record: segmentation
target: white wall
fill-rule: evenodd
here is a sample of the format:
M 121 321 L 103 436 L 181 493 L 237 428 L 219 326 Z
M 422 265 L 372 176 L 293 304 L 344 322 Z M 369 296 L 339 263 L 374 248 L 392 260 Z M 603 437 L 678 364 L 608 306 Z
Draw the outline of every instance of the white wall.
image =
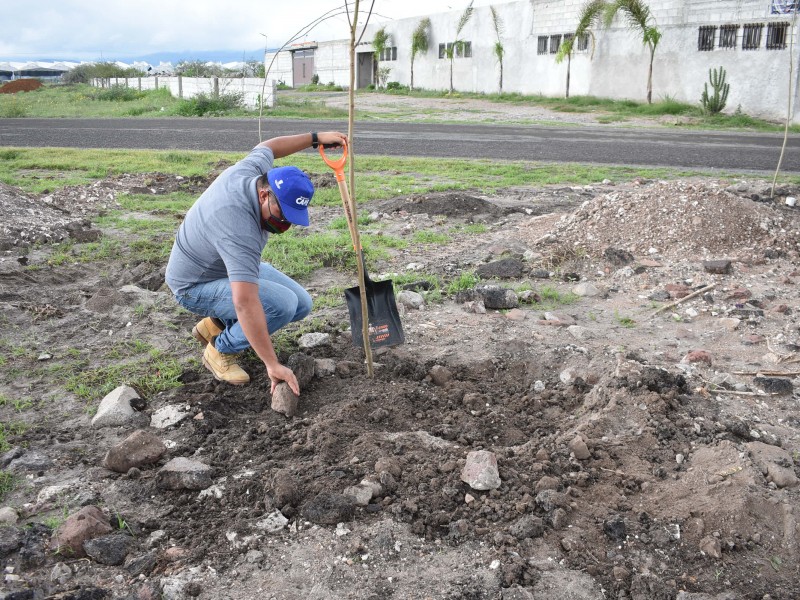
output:
M 789 49 L 767 50 L 765 46 L 768 22 L 791 22 L 791 15 L 769 15 L 770 0 L 650 0 L 649 5 L 656 23 L 663 35 L 655 55 L 653 71 L 653 101 L 668 97 L 688 103 L 698 103 L 710 68 L 725 67 L 730 88 L 726 112 L 734 112 L 739 106 L 746 114 L 777 120 L 785 118 L 789 89 Z M 563 97 L 568 63 L 556 64 L 554 54 L 537 54 L 538 36 L 573 32 L 585 0 L 519 0 L 495 5 L 504 26 L 501 41 L 505 49 L 503 91 Z M 591 95 L 645 101 L 649 52 L 642 42 L 640 33 L 628 28 L 621 15 L 609 28 L 595 27 L 595 52 L 574 53 L 570 66 L 570 95 Z M 499 90 L 499 65 L 494 53 L 496 37 L 489 7 L 478 7 L 459 37 L 472 43 L 472 58 L 455 58 L 453 62 L 453 85 L 456 90 L 493 94 Z M 414 59 L 414 84 L 417 88 L 448 90 L 450 83 L 450 61 L 438 58 L 438 44 L 453 41 L 462 9 L 431 15 L 430 46 L 426 53 Z M 370 40 L 382 25 L 390 36 L 389 45 L 398 47 L 397 61 L 382 61 L 379 66 L 391 68 L 388 79 L 409 86 L 411 78 L 410 51 L 411 35 L 423 16 L 369 25 L 363 39 Z M 341 71 L 350 68 L 346 41 L 328 42 L 318 66 L 321 83 L 338 82 Z M 750 51 L 741 49 L 742 25 L 747 23 L 764 23 L 760 49 Z M 739 25 L 736 49 L 718 49 L 719 26 L 725 24 Z M 698 27 L 717 26 L 715 50 L 698 51 Z M 291 57 L 276 77 L 291 83 Z M 793 106 L 797 104 L 800 71 L 796 66 L 792 93 Z M 792 121 L 800 123 L 800 110 L 795 109 Z M 790 27 L 789 36 L 797 38 L 797 30 Z M 793 52 L 796 58 L 800 57 L 800 49 L 795 45 Z
M 276 81 L 272 80 L 265 84 L 265 79 L 255 78 L 192 78 L 177 76 L 172 77 L 154 76 L 137 78 L 113 78 L 104 81 L 99 79 L 92 80 L 92 85 L 99 87 L 109 85 L 122 85 L 141 90 L 147 90 L 168 88 L 174 97 L 185 98 L 190 98 L 200 93 L 212 94 L 216 91 L 221 94 L 238 92 L 242 93 L 244 105 L 251 108 L 259 107 L 262 93 L 264 94 L 264 107 L 274 107 Z

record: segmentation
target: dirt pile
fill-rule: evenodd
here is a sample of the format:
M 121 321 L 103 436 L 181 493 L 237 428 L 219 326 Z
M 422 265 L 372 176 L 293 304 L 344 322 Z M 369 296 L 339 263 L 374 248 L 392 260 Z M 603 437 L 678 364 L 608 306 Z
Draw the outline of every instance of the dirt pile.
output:
M 799 192 L 786 189 L 773 201 L 758 202 L 766 197 L 764 186 L 758 186 L 759 193 L 755 192 L 752 185 L 731 186 L 720 182 L 683 181 L 679 182 L 640 182 L 640 186 L 607 192 L 585 203 L 576 212 L 564 216 L 552 231 L 540 242 L 559 244 L 575 251 L 584 251 L 593 256 L 601 256 L 607 247 L 620 248 L 640 257 L 650 255 L 668 259 L 701 258 L 727 256 L 745 259 L 763 256 L 766 249 L 794 257 L 798 256 L 800 234 L 794 209 L 782 205 L 783 198 Z
M 44 85 L 37 79 L 17 79 L 0 86 L 0 93 L 13 93 L 31 91 L 37 90 Z
M 2 421 L 27 426 L 7 429 L 12 448 L 0 456 L 0 466 L 25 482 L 6 497 L 0 541 L 8 588 L 17 597 L 222 598 L 467 599 L 785 599 L 800 597 L 800 423 L 795 390 L 800 308 L 796 254 L 797 211 L 751 200 L 763 183 L 728 185 L 700 180 L 506 191 L 460 204 L 444 196 L 397 199 L 363 207 L 378 216 L 363 227 L 398 237 L 425 228 L 450 237 L 445 245 L 408 244 L 381 266 L 399 271 L 407 265 L 453 277 L 511 253 L 525 267 L 523 275 L 500 285 L 566 299 L 577 285 L 558 276 L 571 271 L 597 290 L 577 301 L 477 312 L 449 297 L 428 296 L 422 309 L 404 308 L 405 345 L 376 353 L 376 378 L 368 379 L 360 350 L 352 348 L 344 306 L 319 306 L 306 325 L 325 339 L 300 351 L 299 332 L 281 360 L 307 366 L 298 415 L 290 419 L 272 411 L 262 365 L 251 356 L 242 360 L 254 383 L 241 389 L 219 384 L 197 362 L 201 353 L 189 334 L 197 317 L 178 310 L 159 283 L 143 290 L 142 278 L 163 282 L 162 261 L 136 263 L 130 258 L 50 267 L 48 245 L 29 251 L 30 268 L 19 267 L 15 248 L 5 253 L 0 274 L 5 378 L 0 383 Z M 51 197 L 36 219 L 58 225 L 62 206 L 91 215 L 114 206 L 124 192 L 155 195 L 188 184 L 172 176 L 116 177 L 39 196 L 3 191 L 26 208 Z M 84 394 L 106 384 L 118 385 L 138 355 L 158 369 L 173 368 L 180 387 L 148 394 L 144 379 L 121 424 L 95 428 Z M 102 508 L 101 535 L 81 545 L 88 559 L 54 554 L 50 539 L 61 519 L 90 505 Z M 656 317 L 648 294 L 678 280 L 689 290 L 713 282 L 714 289 Z M 121 448 L 134 432 L 146 432 L 155 451 L 133 468 L 109 469 L 106 452 Z M 470 485 L 463 474 L 471 452 L 490 452 L 499 467 L 489 486 Z M 585 249 L 549 272 L 540 265 L 556 245 L 535 242 L 548 235 Z M 316 299 L 353 276 L 322 268 L 305 283 Z M 727 273 L 705 273 L 700 260 L 707 252 L 759 260 L 735 260 Z M 631 253 L 636 268 L 622 269 L 608 261 L 607 245 Z M 322 231 L 340 211 L 317 209 L 313 221 Z M 102 231 L 130 247 L 137 241 L 109 228 Z M 9 201 L 0 208 L 21 223 L 24 215 Z M 575 213 L 542 215 L 541 202 Z M 479 217 L 483 227 L 459 233 Z

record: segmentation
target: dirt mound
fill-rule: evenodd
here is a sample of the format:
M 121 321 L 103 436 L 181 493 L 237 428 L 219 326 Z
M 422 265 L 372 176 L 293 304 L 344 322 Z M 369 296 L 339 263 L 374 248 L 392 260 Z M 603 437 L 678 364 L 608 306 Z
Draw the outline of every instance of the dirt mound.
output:
M 18 79 L 5 84 L 0 87 L 0 93 L 14 93 L 28 91 L 32 91 L 40 88 L 44 85 L 39 80 L 35 79 Z
M 440 193 L 442 194 L 414 195 L 377 202 L 372 205 L 380 211 L 389 213 L 402 211 L 411 214 L 424 214 L 460 218 L 469 218 L 479 215 L 501 216 L 517 210 L 515 209 L 503 209 L 486 200 L 465 194 L 457 193 Z
M 635 255 L 655 255 L 666 258 L 726 256 L 742 258 L 761 257 L 768 248 L 774 253 L 797 252 L 799 227 L 794 210 L 774 202 L 754 202 L 750 197 L 762 198 L 745 187 L 730 187 L 718 182 L 676 181 L 644 183 L 637 187 L 611 191 L 585 203 L 572 214 L 564 217 L 540 243 L 554 243 L 598 257 L 610 246 L 624 249 Z

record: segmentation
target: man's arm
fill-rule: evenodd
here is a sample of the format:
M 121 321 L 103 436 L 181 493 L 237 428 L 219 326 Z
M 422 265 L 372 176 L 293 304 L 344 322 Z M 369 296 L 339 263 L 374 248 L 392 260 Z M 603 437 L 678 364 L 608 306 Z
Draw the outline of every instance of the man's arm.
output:
M 275 137 L 261 143 L 256 147 L 267 147 L 271 149 L 276 159 L 282 158 L 311 147 L 312 143 L 312 133 L 305 133 L 296 135 Z M 343 145 L 347 140 L 346 135 L 339 132 L 318 132 L 318 143 L 328 145 Z
M 271 381 L 271 392 L 274 392 L 276 385 L 284 380 L 296 395 L 300 394 L 299 385 L 293 371 L 279 362 L 269 335 L 263 307 L 259 298 L 258 289 L 258 284 L 246 282 L 231 282 L 233 301 L 238 320 L 242 327 L 245 335 L 253 349 L 266 366 L 267 373 Z

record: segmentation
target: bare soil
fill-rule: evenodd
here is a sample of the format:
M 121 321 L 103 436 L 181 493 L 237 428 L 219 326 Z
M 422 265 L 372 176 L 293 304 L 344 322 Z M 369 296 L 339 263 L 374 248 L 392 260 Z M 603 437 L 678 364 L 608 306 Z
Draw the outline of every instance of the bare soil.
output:
M 43 84 L 38 79 L 19 79 L 3 84 L 5 85 L 0 86 L 0 93 L 14 93 L 28 91 L 32 91 L 40 88 Z
M 411 236 L 420 229 L 449 234 L 448 244 L 410 244 L 386 261 L 376 279 L 415 270 L 449 279 L 479 268 L 483 281 L 519 291 L 519 307 L 481 312 L 480 293 L 450 296 L 402 311 L 406 344 L 376 354 L 375 377 L 368 379 L 361 351 L 351 345 L 345 306 L 315 310 L 314 329 L 331 335 L 329 344 L 301 351 L 308 357 L 334 360 L 335 373 L 312 378 L 302 391 L 299 414 L 291 419 L 273 411 L 263 368 L 250 356 L 242 363 L 254 381 L 241 389 L 218 383 L 198 363 L 200 349 L 189 333 L 197 317 L 177 310 L 163 284 L 163 263 L 137 263 L 124 259 L 48 267 L 52 239 L 128 238 L 121 231 L 99 230 L 92 221 L 126 193 L 149 189 L 154 194 L 207 183 L 154 174 L 119 177 L 34 197 L 7 186 L 0 188 L 3 254 L 0 269 L 4 357 L 2 422 L 26 422 L 31 428 L 15 436 L 1 466 L 15 474 L 18 483 L 4 501 L 20 518 L 0 532 L 0 552 L 6 568 L 3 598 L 165 598 L 522 599 L 800 598 L 800 443 L 796 378 L 800 369 L 799 218 L 783 201 L 800 190 L 785 188 L 773 199 L 765 181 L 682 180 L 510 189 L 491 196 L 459 192 L 394 198 L 365 206 L 385 234 Z M 109 350 L 142 341 L 182 361 L 181 387 L 143 397 L 140 418 L 121 428 L 92 429 L 86 403 L 65 388 L 61 372 L 81 356 L 88 368 L 124 360 Z M 126 561 L 118 567 L 52 553 L 50 524 L 85 505 L 98 505 L 128 542 Z M 139 428 L 158 435 L 170 448 L 159 463 L 118 474 L 101 467 L 106 451 Z M 164 491 L 155 484 L 161 466 L 175 456 L 196 459 L 214 468 L 212 489 Z M 488 450 L 496 455 L 502 485 L 491 491 L 474 490 L 460 478 L 469 451 Z M 367 478 L 380 484 L 370 502 L 335 513 L 337 495 Z M 332 286 L 353 286 L 355 275 L 326 267 L 304 282 L 315 297 Z M 171 404 L 190 416 L 165 430 L 149 427 L 151 414 Z M 277 509 L 289 520 L 279 532 L 267 533 L 262 522 Z M 311 230 L 323 228 L 340 211 L 317 207 Z M 659 313 L 659 308 L 700 290 L 706 291 Z M 778 383 L 756 375 L 781 373 Z M 512 277 L 502 266 L 518 265 Z

